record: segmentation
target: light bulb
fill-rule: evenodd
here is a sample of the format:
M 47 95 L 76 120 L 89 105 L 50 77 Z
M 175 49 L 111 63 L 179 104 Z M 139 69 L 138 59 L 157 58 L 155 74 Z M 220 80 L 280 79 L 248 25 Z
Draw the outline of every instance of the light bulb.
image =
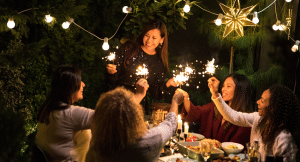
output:
M 186 3 L 183 9 L 184 11 L 184 12 L 188 13 L 190 11 L 189 0 L 186 0 Z
M 253 18 L 252 21 L 253 23 L 257 24 L 259 21 L 258 17 L 257 12 L 254 12 Z
M 216 18 L 215 23 L 218 27 L 219 26 L 222 24 L 222 20 L 223 16 L 222 14 L 219 14 L 217 20 Z
M 67 21 L 63 23 L 62 26 L 64 29 L 68 29 L 70 25 L 71 24 Z
M 11 18 L 7 23 L 7 27 L 11 29 L 15 27 L 15 23 Z
M 291 47 L 292 52 L 296 52 L 298 49 L 298 47 L 300 43 L 299 39 L 298 41 L 297 39 L 295 45 L 293 45 L 292 49 Z
M 104 42 L 102 46 L 103 50 L 108 50 L 109 49 L 108 38 L 106 36 L 104 39 Z
M 272 27 L 274 31 L 275 29 L 275 31 L 278 30 L 278 27 L 275 23 Z
M 286 0 L 286 2 L 291 2 L 291 0 Z
M 278 27 L 279 30 L 282 31 L 285 29 L 285 25 L 280 24 Z
M 49 15 L 45 15 L 45 21 L 48 23 L 52 22 L 53 19 L 54 18 Z
M 124 6 L 122 10 L 124 13 L 128 13 L 132 11 L 132 8 L 127 6 Z

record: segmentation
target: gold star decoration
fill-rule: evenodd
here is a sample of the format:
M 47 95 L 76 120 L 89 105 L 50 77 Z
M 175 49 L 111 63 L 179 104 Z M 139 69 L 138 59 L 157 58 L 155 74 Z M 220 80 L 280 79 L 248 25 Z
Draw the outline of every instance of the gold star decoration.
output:
M 244 33 L 243 26 L 256 26 L 256 24 L 251 21 L 251 20 L 247 18 L 247 16 L 257 5 L 250 6 L 243 9 L 240 8 L 240 2 L 239 0 L 235 0 L 233 5 L 231 6 L 233 7 L 229 7 L 219 2 L 218 2 L 221 8 L 225 15 L 223 15 L 222 22 L 222 24 L 226 24 L 226 26 L 223 34 L 223 38 L 224 38 L 234 30 L 235 30 L 238 35 L 240 36 L 244 36 Z

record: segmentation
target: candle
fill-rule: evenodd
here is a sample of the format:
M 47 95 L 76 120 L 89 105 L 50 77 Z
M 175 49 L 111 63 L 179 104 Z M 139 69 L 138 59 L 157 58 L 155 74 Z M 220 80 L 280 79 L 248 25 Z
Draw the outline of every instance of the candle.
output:
M 188 134 L 189 126 L 187 122 L 185 122 L 184 125 L 184 134 Z
M 178 129 L 182 129 L 182 122 L 181 117 L 182 116 L 178 115 Z

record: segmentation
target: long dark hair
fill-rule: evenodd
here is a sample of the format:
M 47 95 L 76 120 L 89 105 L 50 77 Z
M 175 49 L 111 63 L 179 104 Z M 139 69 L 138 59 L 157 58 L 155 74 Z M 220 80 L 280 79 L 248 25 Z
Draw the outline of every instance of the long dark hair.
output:
M 228 78 L 231 77 L 232 77 L 233 81 L 234 81 L 235 85 L 234 95 L 230 106 L 231 108 L 237 111 L 244 112 L 252 112 L 252 90 L 250 82 L 247 76 L 241 74 L 235 73 L 231 73 L 226 77 L 224 81 Z M 227 123 L 225 126 L 225 131 L 226 129 L 227 131 L 231 124 L 228 122 Z M 220 114 L 216 107 L 215 110 L 215 115 L 218 117 Z
M 281 130 L 286 129 L 291 132 L 291 133 L 299 148 L 299 135 L 300 121 L 299 123 L 300 109 L 299 102 L 295 94 L 288 88 L 284 86 L 280 85 L 274 85 L 269 88 L 270 94 L 269 104 L 266 109 L 266 115 L 262 119 L 258 126 L 262 135 L 262 140 L 265 144 L 269 144 L 272 146 L 275 138 Z
M 40 109 L 38 115 L 38 120 L 40 123 L 44 123 L 49 124 L 49 117 L 51 112 L 55 110 L 62 110 L 67 108 L 73 103 L 72 100 L 72 96 L 75 92 L 79 91 L 81 84 L 81 74 L 80 70 L 74 67 L 68 66 L 60 66 L 60 67 L 56 69 L 53 75 L 51 83 L 51 90 L 46 100 Z M 62 103 L 68 104 L 64 106 L 60 106 L 61 102 Z
M 168 71 L 168 37 L 166 25 L 160 20 L 155 19 L 147 22 L 142 30 L 141 34 L 138 36 L 136 40 L 138 44 L 142 46 L 143 44 L 143 39 L 146 33 L 151 30 L 153 29 L 157 29 L 159 30 L 161 34 L 161 38 L 164 38 L 164 40 L 161 46 L 156 48 L 156 52 L 160 55 L 161 58 L 163 63 L 167 69 Z

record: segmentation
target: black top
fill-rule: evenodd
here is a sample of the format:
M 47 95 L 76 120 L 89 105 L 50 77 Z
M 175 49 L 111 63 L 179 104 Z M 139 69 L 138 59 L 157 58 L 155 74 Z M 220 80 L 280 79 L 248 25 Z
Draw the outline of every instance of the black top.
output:
M 143 66 L 144 63 L 149 72 L 147 76 L 147 80 L 149 85 L 148 91 L 153 99 L 162 100 L 164 96 L 170 92 L 170 89 L 166 87 L 166 81 L 165 75 L 167 70 L 160 57 L 158 53 L 154 55 L 149 55 L 142 50 L 141 46 L 134 42 L 128 41 L 118 50 L 116 54 L 116 58 L 114 62 L 117 66 L 117 73 L 112 75 L 107 73 L 107 81 L 111 90 L 119 86 L 123 86 L 135 93 L 135 83 L 141 78 L 145 78 L 142 76 L 136 75 L 136 71 L 139 66 Z M 147 101 L 145 106 L 145 103 L 144 106 L 147 110 Z

